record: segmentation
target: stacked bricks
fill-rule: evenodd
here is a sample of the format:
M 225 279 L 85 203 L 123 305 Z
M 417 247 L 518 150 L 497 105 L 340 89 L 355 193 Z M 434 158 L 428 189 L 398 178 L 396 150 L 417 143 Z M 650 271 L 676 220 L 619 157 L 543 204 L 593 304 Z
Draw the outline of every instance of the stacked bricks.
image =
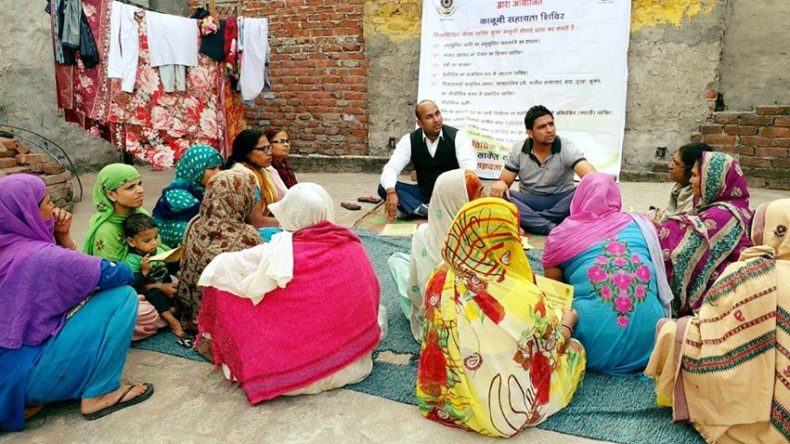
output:
M 73 192 L 70 172 L 65 170 L 63 165 L 52 162 L 49 155 L 41 153 L 33 153 L 27 145 L 13 138 L 0 137 L 0 177 L 12 174 L 25 173 L 37 175 L 45 182 L 51 198 L 55 205 L 70 211 L 73 207 Z
M 364 0 L 331 1 L 325 0 L 277 1 L 260 1 L 244 0 L 240 15 L 251 17 L 266 17 L 269 21 L 269 41 L 271 48 L 270 70 L 272 91 L 259 95 L 255 107 L 246 109 L 247 126 L 263 130 L 269 127 L 280 127 L 288 130 L 292 153 L 336 155 L 368 155 L 368 116 L 367 83 L 368 61 L 366 57 L 363 28 Z M 193 10 L 204 2 L 190 0 L 190 6 Z
M 727 152 L 738 158 L 750 186 L 783 189 L 790 189 L 790 104 L 781 106 L 759 106 L 752 112 L 715 112 L 711 123 L 701 125 L 698 133 L 692 136 L 692 142 L 704 142 L 712 146 L 715 151 Z

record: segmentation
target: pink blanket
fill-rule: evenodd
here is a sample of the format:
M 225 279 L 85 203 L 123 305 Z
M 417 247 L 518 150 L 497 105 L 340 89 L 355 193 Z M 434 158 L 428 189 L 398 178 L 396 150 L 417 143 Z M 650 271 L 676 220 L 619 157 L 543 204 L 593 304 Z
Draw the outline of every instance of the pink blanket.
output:
M 245 392 L 252 405 L 309 385 L 338 371 L 372 351 L 380 340 L 380 329 L 377 322 L 380 287 L 372 265 L 358 237 L 351 231 L 328 222 L 324 222 L 294 233 L 294 279 L 284 288 L 268 293 L 262 302 L 256 306 L 249 300 L 209 287 L 204 290 L 201 310 L 198 319 L 200 332 L 212 335 L 211 348 L 216 365 L 226 364 Z

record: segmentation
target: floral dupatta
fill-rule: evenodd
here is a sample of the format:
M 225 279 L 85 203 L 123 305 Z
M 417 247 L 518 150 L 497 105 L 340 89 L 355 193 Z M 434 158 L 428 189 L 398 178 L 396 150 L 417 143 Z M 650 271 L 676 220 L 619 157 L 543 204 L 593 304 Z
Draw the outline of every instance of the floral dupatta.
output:
M 701 197 L 697 202 L 695 214 L 681 214 L 670 217 L 662 223 L 659 234 L 670 284 L 674 297 L 672 309 L 674 316 L 688 315 L 698 311 L 704 294 L 728 264 L 735 261 L 743 250 L 752 245 L 747 234 L 752 212 L 749 208 L 749 193 L 744 175 L 737 161 L 727 154 L 705 152 L 701 162 Z
M 437 422 L 491 436 L 511 436 L 526 427 L 538 424 L 568 404 L 583 374 L 585 358 L 581 345 L 572 340 L 567 352 L 559 353 L 564 341 L 557 314 L 546 305 L 520 244 L 517 208 L 501 199 L 483 198 L 466 204 L 455 218 L 447 236 L 443 251 L 444 264 L 439 266 L 429 281 L 426 293 L 425 334 L 422 344 L 417 379 L 418 404 L 423 415 Z

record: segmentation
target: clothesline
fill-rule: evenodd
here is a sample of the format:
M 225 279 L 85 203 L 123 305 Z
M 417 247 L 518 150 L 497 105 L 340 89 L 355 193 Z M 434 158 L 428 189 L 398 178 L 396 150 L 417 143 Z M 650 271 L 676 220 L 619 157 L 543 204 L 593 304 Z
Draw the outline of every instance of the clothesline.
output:
M 140 4 L 127 0 L 115 0 L 141 9 L 154 12 L 159 12 L 154 9 L 147 6 L 144 6 Z

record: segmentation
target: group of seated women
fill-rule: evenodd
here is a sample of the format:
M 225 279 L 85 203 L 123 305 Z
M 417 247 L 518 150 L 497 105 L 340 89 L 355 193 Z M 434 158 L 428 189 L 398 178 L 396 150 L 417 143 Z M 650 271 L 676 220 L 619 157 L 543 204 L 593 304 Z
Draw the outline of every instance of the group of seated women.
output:
M 613 178 L 602 173 L 587 174 L 578 185 L 568 217 L 548 236 L 542 258 L 545 276 L 574 286 L 572 309 L 551 307 L 534 277 L 519 240 L 516 210 L 500 199 L 479 198 L 471 172 L 449 171 L 438 178 L 427 225 L 421 226 L 413 238 L 411 256 L 395 254 L 388 262 L 398 285 L 404 313 L 421 348 L 417 379 L 417 396 L 422 415 L 437 422 L 493 436 L 509 436 L 538 423 L 568 404 L 586 369 L 616 375 L 638 375 L 645 371 L 657 381 L 658 404 L 672 406 L 675 420 L 690 420 L 707 440 L 745 440 L 751 433 L 771 441 L 790 436 L 785 405 L 790 399 L 788 370 L 790 363 L 784 342 L 790 341 L 790 314 L 783 308 L 776 276 L 790 251 L 783 242 L 790 217 L 790 200 L 780 200 L 760 209 L 753 218 L 745 177 L 736 159 L 724 153 L 713 153 L 704 143 L 683 146 L 670 169 L 678 183 L 673 187 L 669 207 L 647 213 L 623 213 L 620 192 Z M 738 408 L 722 415 L 718 406 L 738 404 Z M 761 374 L 759 385 L 748 382 Z
M 51 403 L 79 399 L 85 419 L 96 419 L 149 398 L 155 389 L 151 383 L 121 384 L 121 375 L 131 341 L 149 336 L 165 325 L 157 309 L 133 288 L 140 274 L 150 277 L 154 268 L 147 255 L 132 262 L 127 257 L 151 244 L 158 251 L 159 236 L 183 248 L 177 284 L 153 284 L 175 303 L 183 328 L 175 334 L 198 333 L 196 348 L 214 362 L 230 380 L 238 382 L 252 404 L 282 395 L 320 392 L 362 380 L 372 371 L 372 353 L 386 329 L 379 325 L 379 282 L 357 234 L 333 223 L 333 205 L 327 191 L 315 184 L 298 182 L 284 157 L 272 171 L 272 145 L 266 135 L 248 129 L 237 138 L 237 158 L 244 169 L 218 170 L 223 162 L 216 149 L 195 145 L 181 157 L 173 182 L 164 190 L 151 219 L 142 207 L 144 192 L 139 172 L 130 165 L 110 164 L 99 172 L 92 195 L 96 211 L 87 228 L 82 254 L 71 237 L 71 214 L 54 207 L 40 177 L 22 174 L 0 178 L 0 301 L 4 306 L 0 316 L 0 430 L 22 430 L 25 419 Z M 140 232 L 154 233 L 154 240 L 129 236 L 129 220 L 134 219 Z M 273 136 L 287 156 L 287 133 L 278 130 Z M 277 227 L 266 244 L 259 227 Z M 282 191 L 270 193 L 273 176 L 282 184 Z M 40 279 L 42 269 L 53 273 L 54 279 Z M 343 255 L 344 262 L 334 260 L 336 254 Z
M 617 375 L 647 374 L 655 379 L 659 404 L 672 406 L 675 420 L 690 420 L 707 440 L 742 440 L 754 435 L 769 440 L 788 435 L 787 419 L 790 315 L 781 297 L 787 288 L 778 277 L 789 258 L 790 199 L 776 201 L 752 214 L 746 180 L 735 158 L 692 145 L 681 147 L 670 207 L 649 214 L 623 213 L 620 192 L 612 176 L 590 172 L 578 185 L 568 217 L 548 236 L 542 262 L 545 276 L 574 286 L 572 308 L 555 307 L 545 296 L 520 242 L 518 209 L 503 199 L 483 197 L 483 186 L 473 171 L 455 170 L 442 174 L 436 182 L 428 223 L 417 228 L 410 254 L 395 255 L 388 263 L 397 281 L 403 310 L 421 350 L 415 390 L 421 414 L 436 422 L 493 436 L 511 436 L 568 406 L 587 369 Z M 316 393 L 363 380 L 372 371 L 372 352 L 385 333 L 378 279 L 358 235 L 335 224 L 331 196 L 317 184 L 299 183 L 283 158 L 272 168 L 273 143 L 288 142 L 284 131 L 268 135 L 247 129 L 236 139 L 228 170 L 212 147 L 194 146 L 181 157 L 174 179 L 157 203 L 151 224 L 137 227 L 183 250 L 176 282 L 156 284 L 178 312 L 176 335 L 196 334 L 194 347 L 214 364 L 228 380 L 238 383 L 252 404 L 284 395 Z M 143 189 L 139 174 L 131 165 L 111 164 L 99 172 L 92 196 L 96 208 L 80 254 L 70 234 L 71 215 L 52 206 L 42 180 L 25 174 L 0 178 L 0 304 L 0 375 L 0 429 L 23 429 L 25 419 L 51 402 L 80 399 L 83 416 L 92 420 L 145 400 L 154 392 L 153 384 L 122 384 L 120 379 L 131 339 L 149 336 L 165 325 L 157 307 L 130 286 L 153 269 L 146 256 L 127 267 L 123 260 L 151 239 L 130 239 L 128 219 L 142 219 Z M 684 186 L 691 190 L 691 208 L 680 208 Z M 36 277 L 44 269 L 68 278 L 43 280 Z

